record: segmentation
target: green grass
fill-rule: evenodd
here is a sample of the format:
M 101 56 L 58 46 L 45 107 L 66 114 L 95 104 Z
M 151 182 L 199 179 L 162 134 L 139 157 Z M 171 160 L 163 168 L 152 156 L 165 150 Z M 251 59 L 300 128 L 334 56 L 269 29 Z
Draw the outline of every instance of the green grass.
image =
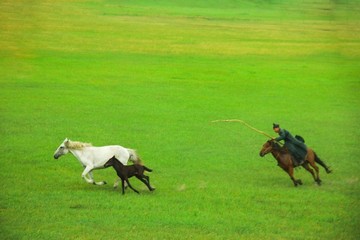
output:
M 170 1 L 79 1 L 63 0 L 59 1 L 2 1 L 0 15 L 0 106 L 1 156 L 0 239 L 281 239 L 359 239 L 359 168 L 360 68 L 360 4 L 356 1 Z M 124 196 L 111 188 L 116 173 L 111 169 L 93 172 L 96 180 L 105 180 L 110 184 L 103 186 L 91 186 L 81 179 L 82 168 L 73 156 L 67 155 L 56 161 L 51 156 L 65 137 L 98 145 L 118 144 L 137 149 L 146 164 L 155 170 L 150 176 L 157 190 L 151 194 L 136 178 L 130 181 L 142 194 L 137 195 L 129 190 Z M 305 184 L 295 189 L 288 176 L 278 168 L 272 157 L 259 158 L 258 153 L 266 138 L 237 123 L 210 123 L 214 119 L 239 118 L 270 134 L 273 121 L 294 133 L 302 135 L 306 141 L 335 172 L 327 176 L 321 168 L 322 187 L 318 187 L 304 169 L 294 172 Z

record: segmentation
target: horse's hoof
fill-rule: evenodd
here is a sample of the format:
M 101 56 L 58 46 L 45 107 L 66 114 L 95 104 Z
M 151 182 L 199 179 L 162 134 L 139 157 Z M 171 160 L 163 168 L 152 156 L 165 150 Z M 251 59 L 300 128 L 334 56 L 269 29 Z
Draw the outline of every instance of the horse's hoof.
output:
M 299 186 L 297 185 L 302 185 L 302 181 L 300 180 L 296 180 L 294 183 L 295 187 Z

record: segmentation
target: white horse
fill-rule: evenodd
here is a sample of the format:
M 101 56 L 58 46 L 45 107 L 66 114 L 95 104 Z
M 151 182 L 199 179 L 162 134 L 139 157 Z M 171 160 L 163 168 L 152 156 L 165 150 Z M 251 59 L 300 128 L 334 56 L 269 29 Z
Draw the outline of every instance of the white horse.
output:
M 70 152 L 77 158 L 84 168 L 84 170 L 82 173 L 82 178 L 86 180 L 89 183 L 97 185 L 102 185 L 107 183 L 105 181 L 99 182 L 95 182 L 92 174 L 92 170 L 96 169 L 100 169 L 104 168 L 104 164 L 111 158 L 115 156 L 122 164 L 127 165 L 128 159 L 135 163 L 140 163 L 141 159 L 137 155 L 135 150 L 122 147 L 122 146 L 117 145 L 96 147 L 89 143 L 84 143 L 70 140 L 66 138 L 57 149 L 54 154 L 54 158 L 57 159 L 61 156 L 66 154 Z M 118 187 L 119 179 L 114 183 L 114 187 Z

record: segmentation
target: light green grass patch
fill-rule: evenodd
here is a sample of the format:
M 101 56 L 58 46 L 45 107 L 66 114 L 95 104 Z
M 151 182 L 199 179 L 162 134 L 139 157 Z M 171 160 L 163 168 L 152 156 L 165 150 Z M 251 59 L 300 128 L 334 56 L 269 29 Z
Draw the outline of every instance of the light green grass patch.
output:
M 2 239 L 136 239 L 143 238 L 166 239 L 357 239 L 359 203 L 358 149 L 359 129 L 359 28 L 358 3 L 354 1 L 177 1 L 70 1 L 45 1 L 6 1 L 1 3 L 0 66 L 1 101 L 0 108 L 2 193 L 0 200 L 0 227 Z M 142 193 L 138 195 L 129 190 L 123 196 L 111 187 L 116 175 L 112 169 L 93 171 L 96 181 L 105 180 L 110 184 L 103 186 L 88 185 L 81 178 L 82 166 L 69 154 L 55 161 L 52 154 L 65 137 L 91 143 L 97 146 L 115 144 L 137 149 L 145 164 L 155 171 L 148 174 L 157 190 L 151 194 L 137 179 L 131 179 L 132 184 Z M 240 118 L 272 135 L 272 122 L 278 122 L 294 134 L 301 134 L 306 141 L 334 171 L 330 176 L 321 169 L 322 186 L 318 188 L 304 168 L 294 174 L 303 180 L 304 186 L 294 188 L 288 176 L 278 168 L 271 156 L 259 158 L 259 151 L 266 138 L 237 123 L 210 123 L 214 119 Z

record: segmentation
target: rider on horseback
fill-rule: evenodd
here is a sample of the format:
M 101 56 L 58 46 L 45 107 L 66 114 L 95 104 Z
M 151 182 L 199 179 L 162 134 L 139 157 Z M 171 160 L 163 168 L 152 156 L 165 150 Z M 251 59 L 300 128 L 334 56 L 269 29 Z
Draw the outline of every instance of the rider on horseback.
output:
M 298 140 L 297 136 L 296 138 L 292 136 L 290 132 L 284 129 L 281 129 L 279 124 L 274 123 L 273 126 L 273 130 L 280 135 L 276 138 L 274 139 L 279 142 L 279 141 L 284 140 L 285 144 L 284 145 L 292 155 L 293 162 L 295 166 L 300 166 L 304 162 L 307 152 L 307 148 L 303 141 L 303 139 L 299 140 Z

